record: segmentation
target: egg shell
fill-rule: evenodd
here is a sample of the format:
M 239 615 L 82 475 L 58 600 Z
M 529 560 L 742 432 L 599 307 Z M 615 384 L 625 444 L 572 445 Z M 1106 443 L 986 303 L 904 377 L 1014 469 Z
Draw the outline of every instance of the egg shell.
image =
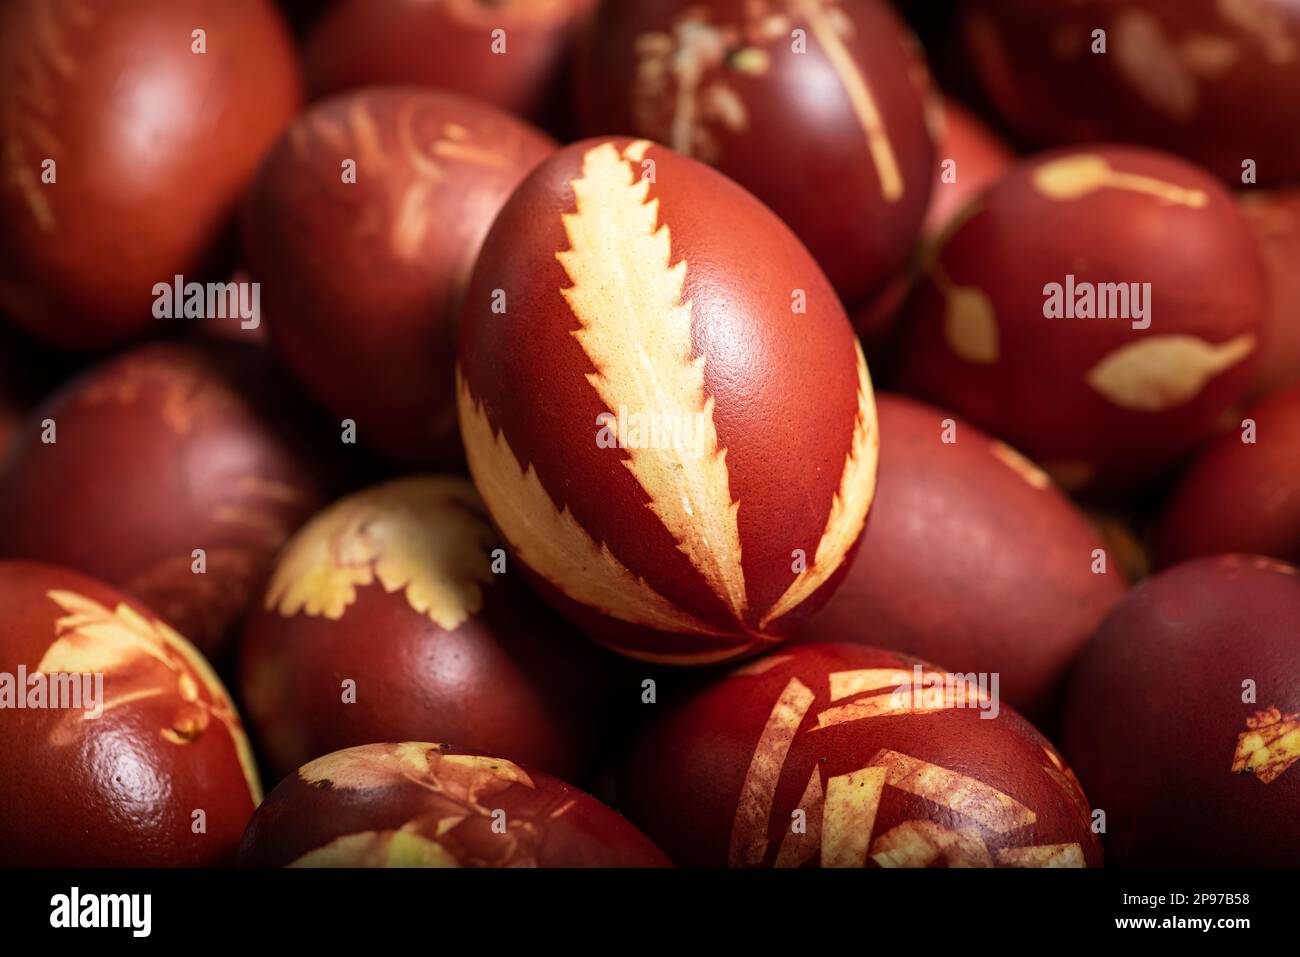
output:
M 1300 39 L 1300 9 L 1290 0 L 1226 2 L 1219 0 L 983 0 L 964 4 L 963 32 L 967 50 L 986 92 L 1008 124 L 1039 145 L 1115 140 L 1146 144 L 1186 156 L 1235 185 L 1242 182 L 1244 160 L 1254 160 L 1259 183 L 1277 183 L 1300 175 Z M 1105 52 L 1098 52 L 1099 30 L 1105 33 Z
M 1134 589 L 1109 617 L 1072 672 L 1063 725 L 1063 745 L 1096 807 L 1106 812 L 1106 853 L 1111 864 L 1143 867 L 1293 866 L 1300 857 L 1300 822 L 1295 813 L 1300 794 L 1300 682 L 1300 654 L 1295 643 L 1300 614 L 1300 574 L 1294 566 L 1257 556 L 1219 555 L 1186 562 L 1154 576 Z
M 940 237 L 945 226 L 986 188 L 1007 172 L 1016 160 L 1015 153 L 983 119 L 967 107 L 950 98 L 944 98 L 942 107 L 943 127 L 936 148 L 937 159 L 931 196 L 922 230 L 923 237 L 931 243 Z M 951 160 L 951 168 L 944 168 Z
M 1124 498 L 1149 483 L 1214 432 L 1221 414 L 1249 388 L 1260 345 L 1266 301 L 1264 266 L 1251 230 L 1229 194 L 1204 172 L 1175 158 L 1140 148 L 1099 146 L 1039 154 L 1020 163 L 982 195 L 929 260 L 908 307 L 898 373 L 899 388 L 966 416 L 1040 462 L 1065 488 L 1099 497 Z M 1092 317 L 1086 317 L 1087 293 L 1094 293 Z
M 971 110 L 950 98 L 943 98 L 940 113 L 942 120 L 936 144 L 936 165 L 930 199 L 921 231 L 905 270 L 892 276 L 883 287 L 851 313 L 852 321 L 873 360 L 877 354 L 888 355 L 892 348 L 890 333 L 894 331 L 912 286 L 917 281 L 927 246 L 941 241 L 944 228 L 985 188 L 1006 172 L 1014 164 L 1015 156 L 1010 147 Z
M 1254 228 L 1263 254 L 1268 276 L 1269 307 L 1266 314 L 1264 343 L 1252 393 L 1259 396 L 1300 381 L 1300 188 L 1263 191 L 1250 191 L 1240 195 L 1241 208 Z
M 234 207 L 263 153 L 301 103 L 300 68 L 286 27 L 271 0 L 126 0 L 88 4 L 79 0 L 16 0 L 0 9 L 0 242 L 0 307 L 41 338 L 63 347 L 88 351 L 119 344 L 153 327 L 154 286 L 182 274 L 188 282 L 222 278 L 219 263 Z M 199 29 L 206 52 L 195 52 Z
M 787 647 L 720 677 L 660 716 L 620 763 L 619 806 L 681 866 L 733 867 L 1097 866 L 1101 853 L 1091 830 L 1089 805 L 1073 776 L 1047 740 L 1002 702 L 994 719 L 982 718 L 974 698 L 957 695 L 947 707 L 939 691 L 911 693 L 917 665 L 927 677 L 934 667 L 915 659 L 862 645 L 816 644 Z
M 437 737 L 474 750 L 520 761 L 572 780 L 587 770 L 605 726 L 603 708 L 623 661 L 590 645 L 532 596 L 501 551 L 476 492 L 466 478 L 429 476 L 400 479 L 353 494 L 314 517 L 282 549 L 265 596 L 251 616 L 242 646 L 241 679 L 244 705 L 267 763 L 281 777 L 319 755 L 357 744 Z M 346 701 L 344 682 L 351 680 L 353 696 Z
M 652 139 L 715 166 L 770 206 L 804 242 L 845 300 L 855 302 L 874 292 L 903 265 L 926 211 L 934 165 L 934 149 L 925 111 L 930 82 L 919 47 L 892 10 L 880 1 L 755 4 L 746 0 L 654 0 L 632 4 L 615 0 L 601 4 L 578 52 L 575 93 L 581 128 L 587 135 L 632 134 Z
M 263 163 L 244 205 L 244 248 L 250 271 L 261 284 L 263 309 L 277 352 L 313 396 L 340 417 L 355 420 L 359 440 L 410 466 L 456 465 L 460 458 L 453 387 L 457 315 L 479 246 L 501 205 L 530 169 L 554 150 L 555 142 L 529 125 L 482 103 L 443 93 L 407 87 L 377 88 L 341 95 L 314 105 L 290 126 Z
M 863 527 L 874 491 L 878 438 L 867 366 L 832 288 L 797 239 L 764 207 L 720 174 L 664 147 L 620 138 L 583 141 L 542 163 L 505 205 L 484 244 L 461 319 L 459 418 L 471 473 L 500 532 L 548 599 L 591 637 L 627 654 L 662 663 L 700 664 L 755 652 L 789 634 L 832 590 Z
M 212 658 L 222 660 L 226 643 L 264 582 L 275 553 L 292 532 L 327 500 L 339 465 L 328 468 L 308 412 L 272 370 L 266 350 L 250 343 L 176 341 L 144 345 L 100 364 L 67 385 L 31 416 L 0 474 L 0 555 L 65 565 L 98 577 L 147 603 Z M 196 574 L 195 549 L 204 549 L 204 574 Z
M 313 97 L 376 84 L 415 84 L 471 96 L 522 116 L 537 118 L 554 111 L 554 101 L 563 85 L 562 73 L 570 41 L 595 0 L 446 0 L 436 3 L 413 3 L 408 0 L 339 0 L 322 15 L 308 38 L 304 54 L 309 88 Z
M 0 702 L 0 764 L 0 866 L 30 867 L 213 866 L 231 864 L 245 826 L 262 797 L 256 769 L 239 717 L 218 678 L 196 649 L 143 606 L 102 583 L 72 571 L 36 563 L 4 561 L 0 563 Z M 83 693 L 102 677 L 101 689 L 79 699 L 60 675 L 71 675 Z M 13 694 L 21 695 L 29 707 L 18 709 Z M 55 708 L 56 680 L 65 684 Z M 38 685 L 46 690 L 40 700 L 31 696 Z M 20 668 L 25 669 L 26 683 L 16 683 Z
M 1176 484 L 1154 533 L 1154 553 L 1159 564 L 1165 566 L 1199 556 L 1225 552 L 1256 553 L 1300 564 L 1300 385 L 1266 398 L 1246 409 L 1239 419 L 1242 426 L 1226 433 L 1203 451 Z
M 239 862 L 247 866 L 351 867 L 670 867 L 662 852 L 623 818 L 590 796 L 552 776 L 500 758 L 482 756 L 436 743 L 375 743 L 334 752 L 304 765 L 274 788 L 251 821 L 240 849 Z
M 882 447 L 878 492 L 872 518 L 843 583 L 802 632 L 811 641 L 869 644 L 915 654 L 962 672 L 999 672 L 1001 694 L 1008 703 L 1037 719 L 1052 714 L 1071 660 L 1126 589 L 1123 575 L 1114 556 L 1097 557 L 1104 544 L 1084 514 L 1035 465 L 1008 446 L 942 410 L 899 396 L 877 395 Z

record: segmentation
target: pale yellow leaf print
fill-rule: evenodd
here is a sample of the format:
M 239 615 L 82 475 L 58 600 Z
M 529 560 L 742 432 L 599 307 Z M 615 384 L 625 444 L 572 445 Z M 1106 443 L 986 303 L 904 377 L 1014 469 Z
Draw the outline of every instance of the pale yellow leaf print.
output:
M 857 355 L 858 407 L 849 449 L 838 489 L 833 497 L 826 524 L 811 563 L 795 579 L 783 594 L 761 619 L 760 627 L 765 630 L 769 623 L 795 609 L 820 588 L 841 565 L 861 533 L 875 493 L 879 447 L 879 440 L 873 391 L 861 345 L 855 342 Z
M 338 620 L 356 600 L 357 588 L 379 583 L 387 593 L 403 591 L 410 607 L 446 630 L 454 630 L 482 608 L 484 587 L 492 584 L 491 553 L 495 540 L 471 483 L 457 478 L 417 477 L 390 482 L 343 499 L 312 519 L 286 546 L 268 587 L 266 607 L 286 617 L 301 613 Z
M 1176 407 L 1194 399 L 1211 379 L 1246 358 L 1255 349 L 1256 339 L 1253 334 L 1245 333 L 1223 343 L 1213 344 L 1194 336 L 1178 334 L 1144 336 L 1137 341 L 1113 351 L 1086 374 L 1087 383 L 1109 401 L 1130 411 L 1157 412 Z
M 1060 843 L 1062 844 L 1035 845 L 1002 849 L 997 852 L 996 859 L 998 866 L 1005 867 L 1033 868 L 1083 868 L 1086 864 L 1082 849 L 1078 843 Z
M 839 35 L 848 20 L 842 17 L 837 21 L 835 14 L 841 13 L 836 7 L 828 7 L 824 0 L 793 0 L 791 7 L 806 19 L 845 91 L 866 137 L 869 149 L 880 183 L 883 198 L 890 203 L 901 201 L 905 192 L 905 185 L 894 149 L 877 103 L 860 69 Z
M 65 590 L 51 590 L 46 596 L 67 613 L 55 622 L 56 638 L 37 666 L 42 673 L 103 674 L 114 677 L 114 694 L 103 706 L 104 712 L 135 702 L 174 693 L 182 702 L 169 726 L 159 729 L 164 739 L 182 746 L 198 739 L 214 717 L 223 724 L 233 743 L 254 804 L 261 803 L 262 791 L 251 746 L 222 683 L 205 658 L 186 639 L 163 622 L 148 619 L 123 602 L 111 609 L 85 596 Z M 67 743 L 71 738 L 62 724 L 53 731 L 56 741 Z M 151 667 L 144 674 L 128 675 L 128 670 L 141 662 Z M 156 675 L 155 669 L 163 670 L 159 681 L 139 687 Z M 116 690 L 121 686 L 137 685 L 128 691 Z M 200 685 L 208 700 L 200 698 Z
M 371 867 L 424 868 L 449 868 L 460 867 L 457 858 L 440 844 L 421 835 L 404 830 L 362 832 L 342 836 L 297 858 L 289 866 L 295 868 Z
M 1252 773 L 1261 783 L 1268 784 L 1275 780 L 1300 759 L 1300 713 L 1283 714 L 1278 708 L 1272 707 L 1259 712 L 1246 720 L 1248 730 L 1239 734 L 1231 768 L 1233 773 Z
M 799 727 L 814 700 L 814 693 L 797 678 L 791 678 L 772 708 L 755 748 L 744 780 L 734 816 L 729 848 L 729 867 L 760 866 L 768 849 L 768 825 L 777 788 L 786 759 Z
M 318 758 L 298 769 L 299 778 L 312 786 L 346 790 L 370 790 L 406 783 L 414 784 L 478 814 L 491 813 L 480 800 L 517 784 L 529 788 L 536 787 L 526 771 L 510 761 L 484 756 L 447 754 L 436 744 L 409 742 L 397 744 L 378 744 L 353 747 Z
M 470 471 L 499 528 L 524 563 L 567 597 L 622 621 L 670 632 L 711 634 L 715 631 L 670 603 L 640 577 L 633 574 L 601 543 L 595 542 L 566 509 L 559 510 L 541 484 L 533 467 L 522 468 L 502 433 L 495 433 L 481 405 L 473 398 L 458 369 L 458 412 Z
M 871 846 L 871 858 L 882 868 L 913 868 L 926 867 L 941 859 L 951 868 L 992 867 L 994 863 L 983 840 L 975 829 L 957 830 L 926 820 L 908 820 L 880 835 Z
M 1033 173 L 1032 180 L 1035 189 L 1049 199 L 1064 202 L 1077 200 L 1107 188 L 1126 190 L 1147 195 L 1163 203 L 1199 209 L 1208 206 L 1209 198 L 1205 191 L 1187 188 L 1146 175 L 1123 172 L 1114 168 L 1105 157 L 1096 154 L 1076 153 L 1042 163 Z
M 720 449 L 714 421 L 714 398 L 704 391 L 705 356 L 692 356 L 692 305 L 683 299 L 687 260 L 673 262 L 669 224 L 657 225 L 659 201 L 648 199 L 649 182 L 608 142 L 585 152 L 581 177 L 572 182 L 578 211 L 562 215 L 571 249 L 555 254 L 573 285 L 561 291 L 580 327 L 573 334 L 597 370 L 586 377 L 608 409 L 693 423 L 699 434 L 694 443 L 658 443 L 656 448 L 629 447 L 624 462 L 649 497 L 649 507 L 678 542 L 678 546 L 739 622 L 744 620 L 747 604 L 736 503 L 731 499 L 725 449 Z
M 821 867 L 863 867 L 866 862 L 877 813 L 885 785 L 886 769 L 879 767 L 866 767 L 850 773 L 832 777 L 827 784 L 823 812 L 821 858 Z

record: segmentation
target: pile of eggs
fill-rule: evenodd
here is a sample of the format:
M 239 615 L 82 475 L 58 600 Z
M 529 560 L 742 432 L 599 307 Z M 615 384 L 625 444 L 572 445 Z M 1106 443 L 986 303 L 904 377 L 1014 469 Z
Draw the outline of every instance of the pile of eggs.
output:
M 498 0 L 286 2 L 268 0 L 13 0 L 0 8 L 0 622 L 0 864 L 27 866 L 1058 867 L 1288 864 L 1300 854 L 1300 141 L 1300 10 L 1287 1 L 962 0 L 936 9 L 884 0 Z

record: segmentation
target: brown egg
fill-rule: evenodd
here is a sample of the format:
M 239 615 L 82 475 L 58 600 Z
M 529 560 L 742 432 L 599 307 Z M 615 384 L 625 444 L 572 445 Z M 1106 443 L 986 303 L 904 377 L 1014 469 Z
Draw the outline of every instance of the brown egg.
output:
M 301 93 L 297 62 L 287 30 L 271 0 L 121 0 L 109 4 L 78 0 L 15 0 L 0 7 L 0 307 L 44 340 L 74 349 L 95 349 L 124 342 L 154 325 L 155 285 L 182 275 L 188 281 L 220 278 L 219 248 L 235 204 L 265 150 L 299 105 Z
M 908 307 L 899 371 L 899 387 L 964 415 L 1031 456 L 1069 490 L 1121 497 L 1148 484 L 1215 431 L 1220 415 L 1248 389 L 1262 336 L 1266 294 L 1263 264 L 1254 236 L 1230 195 L 1207 174 L 1175 158 L 1138 148 L 1099 146 L 1041 154 L 1024 161 L 986 191 L 930 258 Z
M 634 657 L 665 663 L 700 664 L 758 651 L 792 632 L 832 591 L 861 532 L 874 492 L 877 445 L 874 403 L 866 365 L 834 291 L 806 251 L 770 211 L 714 170 L 646 140 L 598 139 L 571 145 L 540 166 L 507 203 L 484 244 L 462 317 L 459 412 L 470 470 L 497 527 L 547 599 L 594 639 Z
M 1243 412 L 1241 426 L 1220 437 L 1196 459 L 1173 490 L 1153 537 L 1156 560 L 1163 566 L 1199 556 L 1227 552 L 1242 552 L 1267 555 L 1300 565 L 1300 385 L 1260 401 Z
M 1300 382 L 1300 188 L 1243 193 L 1240 197 L 1241 209 L 1255 229 L 1263 254 L 1268 276 L 1269 306 L 1266 315 L 1264 341 L 1253 391 L 1257 396 Z
M 231 863 L 243 831 L 262 795 L 252 754 L 232 703 L 210 666 L 193 646 L 141 605 L 97 581 L 68 570 L 33 563 L 0 561 L 0 606 L 5 612 L 0 634 L 0 854 L 0 865 L 11 867 L 106 867 L 223 865 Z
M 926 212 L 934 164 L 934 149 L 925 113 L 930 82 L 917 45 L 890 8 L 878 0 L 754 3 L 749 0 L 655 0 L 633 3 L 608 0 L 599 9 L 579 55 L 575 91 L 583 131 L 589 135 L 633 134 L 655 140 L 717 167 L 773 209 L 808 247 L 842 296 L 852 303 L 875 291 L 903 265 Z
M 1290 0 L 1042 0 L 983 0 L 963 5 L 966 46 L 987 93 L 1010 125 L 1040 145 L 1114 140 L 1147 144 L 1180 154 L 1208 167 L 1229 183 L 1243 183 L 1244 164 L 1250 160 L 1261 184 L 1300 177 L 1300 31 L 1300 8 Z
M 526 173 L 556 148 L 552 140 L 525 123 L 478 102 L 443 93 L 407 88 L 373 88 L 320 102 L 298 118 L 272 150 L 257 177 L 245 203 L 245 250 L 249 269 L 261 285 L 263 307 L 276 350 L 308 390 L 339 417 L 355 420 L 359 440 L 406 464 L 455 466 L 460 460 L 453 382 L 456 346 L 456 318 L 478 249 L 499 208 Z
M 1051 744 L 1015 712 L 975 686 L 944 685 L 947 677 L 920 660 L 860 645 L 815 644 L 790 647 L 740 667 L 672 707 L 624 757 L 619 785 L 619 806 L 681 866 L 732 867 L 1007 867 L 1077 867 L 1101 865 L 1100 849 L 1090 828 L 1090 808 L 1076 780 Z
M 1109 555 L 1087 518 L 1051 482 L 1047 475 L 1010 447 L 944 411 L 895 395 L 877 396 L 882 448 L 878 490 L 871 520 L 843 584 L 802 631 L 808 640 L 867 644 L 916 654 L 963 672 L 999 673 L 1000 693 L 1007 702 L 1037 719 L 1052 714 L 1070 662 L 1127 587 L 1116 556 Z
M 562 67 L 571 38 L 596 0 L 449 0 L 415 3 L 405 0 L 338 0 L 320 19 L 308 39 L 305 55 L 309 86 L 313 97 L 374 84 L 411 84 L 442 89 L 482 99 L 514 114 L 535 118 L 551 110 L 562 83 Z
M 399 479 L 349 496 L 313 518 L 282 549 L 263 601 L 251 617 L 242 647 L 241 682 L 245 707 L 267 762 L 277 775 L 287 774 L 314 757 L 356 744 L 434 737 L 480 752 L 501 755 L 573 780 L 588 768 L 596 744 L 605 731 L 604 710 L 619 660 L 583 641 L 531 595 L 497 543 L 479 498 L 468 480 L 446 476 Z
M 70 384 L 33 415 L 0 475 L 0 555 L 60 564 L 92 574 L 145 601 L 177 629 L 184 629 L 205 653 L 220 661 L 225 641 L 264 582 L 275 553 L 294 529 L 324 503 L 331 472 L 323 472 L 306 446 L 317 439 L 299 402 L 274 376 L 265 350 L 251 343 L 179 342 L 142 346 L 94 368 Z
M 1105 812 L 1105 848 L 1112 864 L 1142 867 L 1293 867 L 1300 858 L 1300 767 L 1293 767 L 1300 758 L 1300 653 L 1295 642 L 1300 613 L 1300 569 L 1270 559 L 1236 554 L 1189 561 L 1155 576 L 1133 589 L 1107 620 L 1072 672 L 1063 728 L 1063 745 L 1096 807 Z
M 591 797 L 553 777 L 501 758 L 483 756 L 436 743 L 378 743 L 346 749 L 313 760 L 283 780 L 267 797 L 249 825 L 238 858 L 244 866 L 349 867 L 669 867 L 666 857 L 620 816 Z

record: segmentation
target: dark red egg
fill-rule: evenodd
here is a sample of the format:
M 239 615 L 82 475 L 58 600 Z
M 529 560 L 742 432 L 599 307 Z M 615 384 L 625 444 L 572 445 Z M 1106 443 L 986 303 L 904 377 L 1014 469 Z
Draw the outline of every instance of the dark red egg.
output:
M 272 150 L 257 177 L 245 203 L 245 251 L 249 269 L 261 285 L 263 308 L 276 350 L 308 390 L 339 417 L 355 420 L 358 439 L 409 465 L 453 465 L 459 460 L 454 387 L 457 315 L 478 249 L 497 212 L 518 182 L 556 147 L 552 141 L 529 125 L 484 104 L 443 93 L 412 88 L 373 88 L 320 102 L 298 118 Z
M 936 146 L 936 168 L 930 202 L 922 229 L 923 236 L 929 241 L 937 240 L 948 223 L 982 191 L 1009 170 L 1016 158 L 1012 149 L 974 112 L 951 98 L 944 98 L 942 112 L 942 131 Z
M 345 867 L 664 867 L 670 863 L 651 842 L 616 813 L 562 780 L 501 758 L 483 756 L 442 745 L 410 742 L 371 744 L 334 752 L 307 763 L 275 787 L 253 817 L 240 848 L 239 861 L 244 866 Z
M 1240 417 L 1240 427 L 1227 432 L 1202 452 L 1175 486 L 1154 534 L 1155 558 L 1163 566 L 1195 557 L 1226 552 L 1241 552 L 1267 555 L 1300 565 L 1300 385 L 1265 398 L 1247 409 Z
M 102 579 L 143 600 L 212 657 L 220 660 L 225 642 L 266 579 L 275 553 L 289 535 L 327 500 L 329 480 L 310 444 L 317 441 L 307 414 L 271 369 L 266 349 L 247 343 L 179 341 L 142 346 L 92 369 L 60 391 L 29 419 L 0 476 L 0 555 L 67 565 Z
M 925 257 L 925 247 L 941 240 L 944 228 L 985 188 L 1009 169 L 1015 158 L 1011 149 L 969 109 L 946 97 L 938 113 L 942 118 L 936 144 L 936 166 L 929 204 L 916 246 L 905 270 L 892 276 L 881 289 L 853 311 L 852 322 L 871 354 L 874 347 L 884 347 L 887 336 L 893 329 Z
M 106 585 L 73 571 L 33 563 L 0 561 L 0 753 L 0 865 L 24 867 L 105 867 L 226 865 L 232 862 L 245 826 L 262 797 L 257 772 L 239 717 L 215 673 L 195 648 L 143 606 Z
M 870 522 L 843 583 L 802 632 L 810 641 L 859 643 L 909 652 L 964 672 L 999 673 L 1000 694 L 1013 706 L 1037 718 L 1051 713 L 1071 660 L 1126 589 L 1123 572 L 1085 515 L 1064 496 L 1041 470 L 1010 447 L 944 411 L 902 397 L 877 395 L 882 450 L 878 488 Z
M 1116 140 L 1148 144 L 1189 157 L 1233 184 L 1241 184 L 1245 162 L 1251 161 L 1259 182 L 1277 183 L 1300 175 L 1300 9 L 1289 0 L 966 0 L 963 25 L 967 49 L 989 97 L 1010 125 L 1040 145 Z
M 357 744 L 436 737 L 482 753 L 498 754 L 573 780 L 586 770 L 606 728 L 605 707 L 619 660 L 584 641 L 531 595 L 500 549 L 480 500 L 467 479 L 421 476 L 394 481 L 348 496 L 309 521 L 282 549 L 264 599 L 249 620 L 242 649 L 241 678 L 244 705 L 266 761 L 276 775 L 287 774 L 313 757 Z
M 945 685 L 945 676 L 919 660 L 860 645 L 815 644 L 786 648 L 734 670 L 671 708 L 625 756 L 619 783 L 619 806 L 680 865 L 750 867 L 903 867 L 946 866 L 1077 867 L 1100 865 L 1101 853 L 1090 826 L 1091 810 L 1077 782 L 1052 745 L 1015 712 L 976 686 Z
M 219 253 L 236 202 L 265 150 L 301 103 L 301 84 L 292 39 L 271 0 L 117 0 L 111 3 L 87 3 L 82 0 L 14 0 L 0 8 L 0 308 L 45 340 L 74 349 L 96 349 L 131 339 L 163 321 L 154 318 L 155 284 L 220 278 Z
M 1264 266 L 1252 231 L 1230 194 L 1206 173 L 1180 160 L 1141 148 L 1099 146 L 1041 154 L 1018 164 L 967 209 L 931 258 L 907 308 L 899 387 L 966 416 L 1035 459 L 1067 489 L 1098 495 L 1124 496 L 1149 482 L 1214 433 L 1222 413 L 1249 389 L 1263 333 L 1266 293 Z
M 562 71 L 571 39 L 596 0 L 442 0 L 438 2 L 412 2 L 408 0 L 338 0 L 319 20 L 308 39 L 305 55 L 309 87 L 314 96 L 378 84 L 409 84 L 437 88 L 487 101 L 511 113 L 536 118 L 549 111 L 562 83 Z
M 1096 807 L 1105 812 L 1105 848 L 1111 863 L 1141 867 L 1293 866 L 1300 857 L 1300 767 L 1293 767 L 1300 758 L 1300 652 L 1296 640 L 1300 611 L 1300 570 L 1268 558 L 1222 554 L 1185 563 L 1157 575 L 1135 588 L 1108 618 L 1072 672 L 1063 728 L 1063 745 Z
M 1300 381 L 1300 188 L 1245 193 L 1241 195 L 1241 209 L 1255 229 L 1263 254 L 1268 276 L 1269 306 L 1266 316 L 1264 341 L 1253 391 L 1258 396 Z
M 854 302 L 873 292 L 903 266 L 925 215 L 934 167 L 934 148 L 926 114 L 930 83 L 918 46 L 894 12 L 879 0 L 755 3 L 746 0 L 656 0 L 634 3 L 612 0 L 601 4 L 579 52 L 575 91 L 582 128 L 588 135 L 631 134 L 652 139 L 715 166 L 770 206 L 804 242 L 845 300 Z
M 878 437 L 868 368 L 832 287 L 789 230 L 753 197 L 710 168 L 645 140 L 601 139 L 572 144 L 541 165 L 507 202 L 483 246 L 461 320 L 459 422 L 472 475 L 497 527 L 547 599 L 594 639 L 634 657 L 665 663 L 701 664 L 756 652 L 788 635 L 830 595 L 861 532 L 874 492 Z

